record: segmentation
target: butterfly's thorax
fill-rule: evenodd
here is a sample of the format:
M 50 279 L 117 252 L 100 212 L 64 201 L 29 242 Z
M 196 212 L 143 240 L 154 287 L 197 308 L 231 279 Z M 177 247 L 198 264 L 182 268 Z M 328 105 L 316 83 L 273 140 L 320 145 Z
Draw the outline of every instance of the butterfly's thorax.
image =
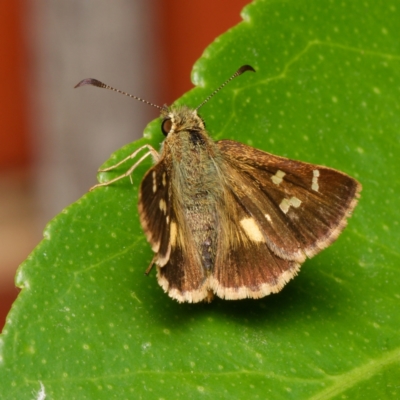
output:
M 192 237 L 203 268 L 207 271 L 211 271 L 214 264 L 218 243 L 218 219 L 217 205 L 222 203 L 223 191 L 219 179 L 220 173 L 219 168 L 221 156 L 215 142 L 207 135 L 203 122 L 196 112 L 187 108 L 183 108 L 171 113 L 172 127 L 164 143 L 163 156 L 167 158 L 167 163 L 170 167 L 171 182 L 175 182 L 171 189 L 171 198 L 174 209 L 182 210 L 183 221 L 178 221 L 178 225 L 189 231 L 183 232 L 184 238 Z

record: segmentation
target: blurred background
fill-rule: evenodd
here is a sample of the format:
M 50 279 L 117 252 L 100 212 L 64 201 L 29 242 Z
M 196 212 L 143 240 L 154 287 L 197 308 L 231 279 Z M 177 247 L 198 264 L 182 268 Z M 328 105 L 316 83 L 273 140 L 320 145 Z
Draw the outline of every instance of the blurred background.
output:
M 250 0 L 232 0 L 228 2 L 217 2 L 212 0 L 85 0 L 15 0 L 0 2 L 0 191 L 0 331 L 8 312 L 19 291 L 14 285 L 14 276 L 18 266 L 40 241 L 46 223 L 68 205 L 81 197 L 96 181 L 96 171 L 111 153 L 123 145 L 140 137 L 147 123 L 159 115 L 157 110 L 111 92 L 89 87 L 73 90 L 74 85 L 84 78 L 95 77 L 110 85 L 160 105 L 171 103 L 192 87 L 190 76 L 192 65 L 215 38 L 241 21 L 240 11 Z

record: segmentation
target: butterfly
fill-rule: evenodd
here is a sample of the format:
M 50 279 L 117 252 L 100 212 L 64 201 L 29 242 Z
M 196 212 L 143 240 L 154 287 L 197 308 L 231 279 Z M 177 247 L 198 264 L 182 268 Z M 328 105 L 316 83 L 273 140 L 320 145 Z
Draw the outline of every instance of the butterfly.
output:
M 195 109 L 184 106 L 160 107 L 106 85 L 92 78 L 81 81 L 76 87 L 89 84 L 117 91 L 159 108 L 161 112 L 161 129 L 165 137 L 159 153 L 149 145 L 145 145 L 120 162 L 101 171 L 109 171 L 134 158 L 144 150 L 146 151 L 129 170 L 112 180 L 95 185 L 92 189 L 110 184 L 131 174 L 146 157 L 151 156 L 155 163 L 144 176 L 140 186 L 138 207 L 141 225 L 154 253 L 154 257 L 146 273 L 156 266 L 158 283 L 168 295 L 179 302 L 210 302 L 215 296 L 229 300 L 252 298 L 256 299 L 280 291 L 299 271 L 301 264 L 334 242 L 346 226 L 347 221 L 358 201 L 361 183 L 344 173 L 327 167 L 280 157 L 232 140 L 214 141 L 207 133 L 204 122 L 197 110 L 202 106 L 232 79 L 247 71 L 255 71 L 250 65 L 244 65 Z

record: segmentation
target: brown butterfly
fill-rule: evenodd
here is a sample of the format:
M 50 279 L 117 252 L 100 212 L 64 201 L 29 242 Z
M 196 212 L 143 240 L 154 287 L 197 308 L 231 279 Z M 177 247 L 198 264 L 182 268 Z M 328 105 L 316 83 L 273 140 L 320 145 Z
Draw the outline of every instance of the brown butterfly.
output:
M 196 111 L 232 79 L 246 71 L 254 71 L 253 67 L 245 65 L 195 109 L 183 106 L 161 107 L 161 129 L 166 138 L 159 153 L 149 145 L 145 145 L 117 164 L 101 171 L 108 171 L 135 157 L 145 148 L 147 152 L 124 174 L 104 183 L 97 184 L 93 188 L 108 185 L 130 174 L 150 154 L 156 163 L 145 175 L 141 183 L 139 197 L 139 212 L 141 224 L 155 254 L 146 274 L 156 264 L 158 282 L 169 295 L 180 302 L 211 301 L 214 295 L 224 299 L 260 298 L 280 291 L 286 283 L 296 275 L 305 259 L 312 257 L 335 241 L 346 225 L 346 221 L 357 203 L 362 186 L 355 179 L 337 170 L 273 155 L 232 140 L 213 141 L 206 132 L 205 123 Z M 94 79 L 85 79 L 75 87 L 89 84 L 117 91 L 152 105 L 144 100 L 112 88 Z

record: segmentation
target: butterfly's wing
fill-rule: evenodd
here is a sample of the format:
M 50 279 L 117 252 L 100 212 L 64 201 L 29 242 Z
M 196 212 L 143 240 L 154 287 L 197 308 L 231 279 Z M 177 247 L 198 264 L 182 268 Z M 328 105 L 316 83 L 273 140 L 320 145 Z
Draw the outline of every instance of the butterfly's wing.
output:
M 174 214 L 172 214 L 171 239 L 171 249 L 169 258 L 165 265 L 161 266 L 157 266 L 157 278 L 160 285 L 169 296 L 181 302 L 189 302 L 193 303 L 205 300 L 211 301 L 212 297 L 208 285 L 208 278 L 206 270 L 202 266 L 195 244 L 191 235 L 184 234 L 182 228 L 182 223 L 178 223 Z
M 161 159 L 158 163 L 148 170 L 143 179 L 140 185 L 138 206 L 139 210 L 140 221 L 148 241 L 156 255 L 154 262 L 158 265 L 165 265 L 169 258 L 171 250 L 170 235 L 171 214 L 170 189 L 170 183 L 168 170 L 165 164 L 165 160 Z
M 210 299 L 210 293 L 214 292 L 219 297 L 228 299 L 257 298 L 280 291 L 287 282 L 295 276 L 306 257 L 312 257 L 335 240 L 346 225 L 346 221 L 357 202 L 361 186 L 357 181 L 343 173 L 329 168 L 291 160 L 260 151 L 237 142 L 224 140 L 216 143 L 223 158 L 217 162 L 220 168 L 220 184 L 224 189 L 224 200 L 218 207 L 218 245 L 214 267 L 210 274 L 203 268 L 192 235 L 184 230 L 186 225 L 183 212 L 173 203 L 170 178 L 167 166 L 162 158 L 145 176 L 140 187 L 139 210 L 142 225 L 156 255 L 154 261 L 157 265 L 159 283 L 168 294 L 179 301 L 196 302 Z
M 266 153 L 234 141 L 225 140 L 216 142 L 224 158 L 225 187 L 231 197 L 226 203 L 228 209 L 225 215 L 232 216 L 231 221 L 232 228 L 221 233 L 219 250 L 210 284 L 213 290 L 219 297 L 235 299 L 247 297 L 259 298 L 273 292 L 278 292 L 297 272 L 302 262 L 328 246 L 337 238 L 346 225 L 346 221 L 357 203 L 361 186 L 357 181 L 345 174 L 330 168 L 296 161 Z M 232 233 L 233 225 L 238 230 L 236 237 Z
M 330 168 L 279 157 L 250 147 L 235 141 L 224 140 L 217 143 L 229 168 L 227 172 L 228 186 L 236 187 L 235 196 L 242 205 L 258 222 L 265 232 L 273 234 L 268 236 L 269 245 L 273 250 L 284 258 L 291 258 L 297 254 L 297 247 L 310 258 L 328 246 L 335 240 L 346 225 L 346 221 L 357 203 L 361 186 L 356 180 L 341 172 Z M 238 182 L 246 182 L 245 189 L 239 187 Z
M 260 298 L 272 293 L 278 293 L 288 281 L 296 275 L 304 258 L 304 254 L 294 256 L 290 259 L 279 257 L 271 248 L 265 232 L 244 205 L 238 200 L 237 193 L 239 192 L 244 196 L 247 189 L 249 189 L 248 185 L 239 183 L 232 187 L 230 182 L 227 187 L 225 210 L 220 209 L 220 215 L 224 216 L 223 229 L 220 230 L 219 246 L 213 272 L 209 279 L 208 286 L 218 297 L 233 300 L 247 298 Z
M 139 212 L 141 224 L 152 249 L 156 253 L 153 261 L 157 267 L 157 278 L 160 285 L 171 297 L 181 302 L 199 302 L 210 296 L 206 283 L 206 276 L 198 256 L 195 245 L 190 234 L 184 233 L 185 222 L 181 210 L 175 210 L 173 206 L 171 180 L 170 173 L 165 161 L 163 158 L 146 173 L 141 184 L 139 194 Z

